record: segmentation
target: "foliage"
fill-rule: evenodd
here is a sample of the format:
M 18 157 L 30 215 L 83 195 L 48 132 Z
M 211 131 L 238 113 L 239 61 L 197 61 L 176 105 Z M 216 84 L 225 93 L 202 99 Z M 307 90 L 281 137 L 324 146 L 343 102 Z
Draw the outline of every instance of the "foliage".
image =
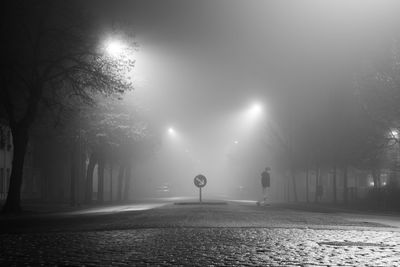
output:
M 155 134 L 148 122 L 139 115 L 140 112 L 122 100 L 102 98 L 98 100 L 98 105 L 89 108 L 82 115 L 81 119 L 84 123 L 82 127 L 83 136 L 86 142 L 89 147 L 103 146 L 105 153 L 111 154 L 110 160 L 115 161 L 122 157 L 127 158 L 131 158 L 138 155 L 138 153 L 144 153 L 144 150 L 152 150 L 156 143 Z
M 376 64 L 365 69 L 363 73 L 359 75 L 356 80 L 356 84 L 357 92 L 365 111 L 368 113 L 372 120 L 389 130 L 398 129 L 400 121 L 400 108 L 399 104 L 400 100 L 400 47 L 395 43 L 389 56 L 380 63 L 382 64 Z
M 388 55 L 380 64 L 376 63 L 363 71 L 356 79 L 356 90 L 359 101 L 368 118 L 369 126 L 368 135 L 364 135 L 368 138 L 363 152 L 365 156 L 365 163 L 373 168 L 396 168 L 397 162 L 397 153 L 392 152 L 398 150 L 397 146 L 399 142 L 400 118 L 400 53 L 398 44 L 394 43 L 392 50 Z
M 39 104 L 49 107 L 65 108 L 67 103 L 81 101 L 88 103 L 93 103 L 93 95 L 100 93 L 107 95 L 123 92 L 130 89 L 132 85 L 126 74 L 133 68 L 134 60 L 130 57 L 122 57 L 114 60 L 105 54 L 103 42 L 104 34 L 100 34 L 87 13 L 80 12 L 78 2 L 72 1 L 16 1 L 7 3 L 7 17 L 3 20 L 2 35 L 2 63 L 4 67 L 2 73 L 2 94 L 3 104 L 6 109 L 9 121 L 11 125 L 21 121 L 28 123 L 34 120 Z M 126 59 L 121 64 L 120 58 Z M 128 50 L 130 46 L 126 46 Z
M 66 110 L 71 110 L 82 103 L 94 103 L 95 97 L 99 94 L 109 96 L 122 93 L 133 88 L 128 78 L 135 61 L 130 57 L 124 57 L 123 62 L 105 55 L 103 42 L 105 38 L 99 23 L 86 11 L 82 2 L 78 1 L 47 0 L 15 1 L 5 0 L 3 4 L 3 15 L 1 19 L 1 62 L 2 66 L 1 79 L 1 106 L 12 132 L 14 145 L 13 162 L 9 192 L 6 204 L 3 210 L 12 212 L 19 210 L 20 192 L 22 181 L 23 164 L 30 131 L 35 120 L 41 116 L 43 107 L 50 107 L 55 114 L 61 114 Z M 131 49 L 131 43 L 128 37 L 126 49 Z

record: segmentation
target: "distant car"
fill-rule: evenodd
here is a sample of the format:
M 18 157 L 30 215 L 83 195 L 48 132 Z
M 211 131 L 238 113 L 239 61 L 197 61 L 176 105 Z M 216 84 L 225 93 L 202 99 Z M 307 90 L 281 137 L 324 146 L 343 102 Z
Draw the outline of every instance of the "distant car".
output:
M 168 183 L 164 183 L 164 184 L 157 186 L 156 189 L 157 195 L 162 196 L 168 195 L 170 192 L 170 187 Z

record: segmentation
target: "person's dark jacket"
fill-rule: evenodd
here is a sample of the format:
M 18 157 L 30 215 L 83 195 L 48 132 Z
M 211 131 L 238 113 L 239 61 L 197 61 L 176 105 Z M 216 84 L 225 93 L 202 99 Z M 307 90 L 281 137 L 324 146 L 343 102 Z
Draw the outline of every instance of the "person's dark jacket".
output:
M 262 181 L 262 186 L 265 187 L 269 187 L 270 185 L 270 174 L 268 172 L 264 171 L 261 176 L 262 176 L 261 183 Z

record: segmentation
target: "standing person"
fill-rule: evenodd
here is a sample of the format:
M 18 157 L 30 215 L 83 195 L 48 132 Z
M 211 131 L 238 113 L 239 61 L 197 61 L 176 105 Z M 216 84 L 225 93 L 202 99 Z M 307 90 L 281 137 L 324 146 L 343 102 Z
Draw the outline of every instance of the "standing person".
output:
M 269 194 L 268 189 L 270 186 L 270 173 L 269 175 L 270 168 L 268 167 L 266 167 L 264 171 L 261 174 L 261 182 L 263 190 L 263 200 L 261 203 L 265 204 L 269 204 L 267 202 L 267 198 L 269 198 Z M 257 203 L 260 204 L 260 202 Z

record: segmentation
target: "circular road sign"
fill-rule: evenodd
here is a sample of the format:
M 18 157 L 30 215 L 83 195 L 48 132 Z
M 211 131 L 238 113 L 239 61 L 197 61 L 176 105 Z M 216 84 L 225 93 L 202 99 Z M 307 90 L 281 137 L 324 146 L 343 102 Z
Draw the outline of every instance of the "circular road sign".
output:
M 200 174 L 198 175 L 194 178 L 194 183 L 198 188 L 202 188 L 203 187 L 207 184 L 207 180 L 205 176 Z

